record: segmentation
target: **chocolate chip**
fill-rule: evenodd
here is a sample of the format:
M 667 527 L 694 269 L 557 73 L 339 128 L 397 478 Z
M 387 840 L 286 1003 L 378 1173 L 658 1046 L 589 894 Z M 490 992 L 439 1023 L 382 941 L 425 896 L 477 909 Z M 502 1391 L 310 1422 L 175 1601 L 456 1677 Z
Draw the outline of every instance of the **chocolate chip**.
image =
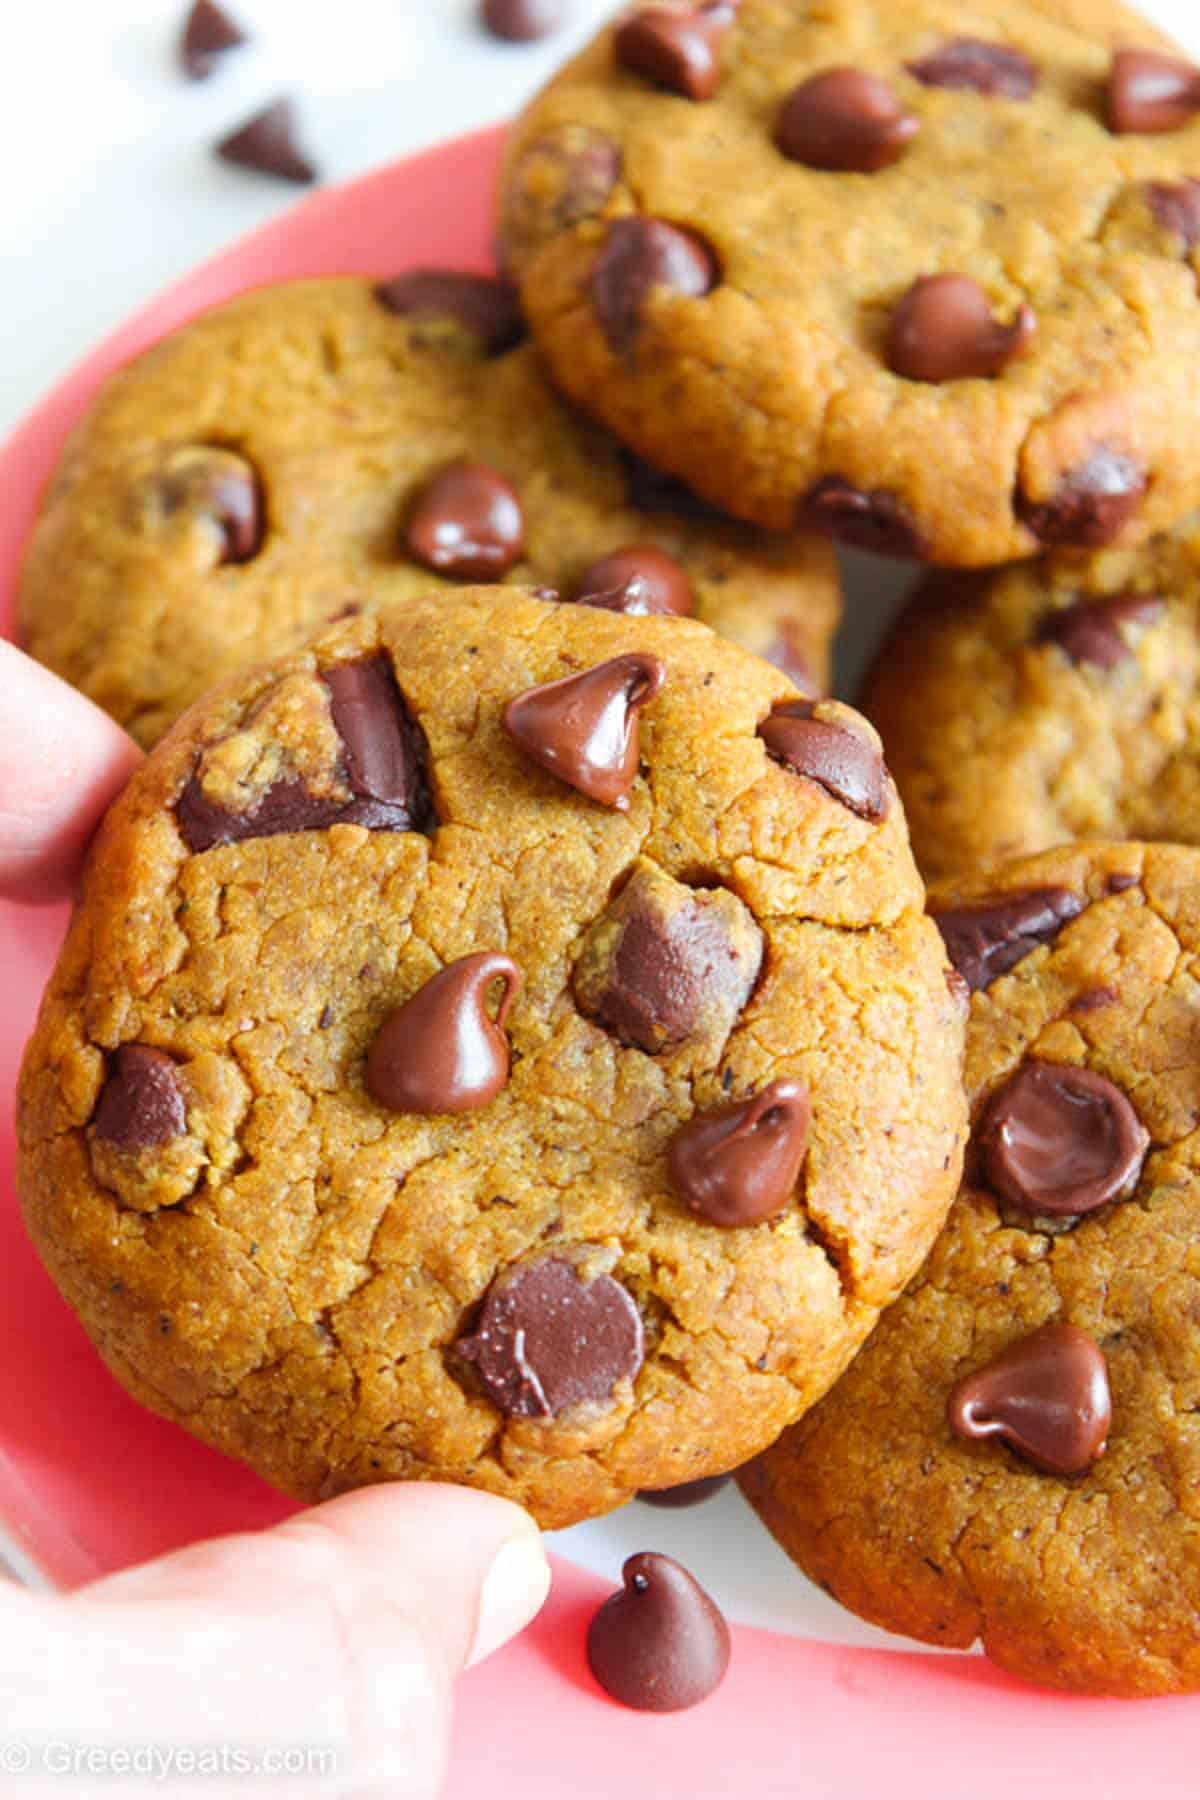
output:
M 730 1660 L 731 1640 L 728 1625 L 713 1601 L 685 1568 L 669 1556 L 646 1552 L 627 1558 L 622 1571 L 623 1587 L 604 1602 L 591 1621 L 587 1638 L 588 1663 L 599 1685 L 612 1697 L 632 1709 L 654 1712 L 674 1712 L 695 1706 L 714 1692 L 724 1678 Z
M 861 818 L 874 823 L 884 819 L 889 807 L 887 772 L 880 752 L 872 743 L 844 725 L 815 717 L 815 704 L 803 699 L 779 703 L 757 731 L 770 754 L 794 773 L 819 785 L 835 800 Z
M 1048 887 L 964 906 L 930 907 L 930 914 L 942 934 L 950 960 L 972 993 L 983 990 L 1039 947 L 1053 941 L 1066 924 L 1085 910 L 1087 901 L 1066 889 Z
M 495 37 L 508 42 L 526 42 L 540 39 L 559 28 L 565 18 L 565 0 L 480 0 L 480 18 L 486 29 Z
M 513 486 L 498 472 L 484 464 L 462 462 L 453 464 L 434 477 L 419 497 L 407 527 L 406 546 L 416 561 L 442 575 L 463 582 L 488 582 L 501 580 L 523 555 L 525 524 L 520 502 Z
M 697 1115 L 673 1135 L 667 1156 L 673 1185 L 690 1209 L 713 1224 L 726 1227 L 751 1226 L 776 1217 L 787 1208 L 795 1193 L 807 1151 L 811 1121 L 811 1102 L 800 1082 L 774 1081 L 748 1100 Z
M 720 47 L 725 34 L 736 19 L 737 5 L 716 2 L 681 11 L 669 7 L 651 6 L 636 11 L 618 27 L 614 39 L 615 58 L 622 67 L 678 95 L 698 102 L 712 98 L 720 81 Z
M 216 446 L 199 445 L 182 447 L 168 454 L 162 465 L 159 484 L 164 513 L 169 517 L 182 513 L 209 521 L 219 538 L 219 563 L 240 563 L 250 560 L 260 549 L 264 533 L 263 502 L 255 467 L 238 453 Z
M 294 104 L 289 98 L 281 97 L 215 145 L 216 154 L 226 161 L 297 184 L 310 184 L 318 178 L 316 169 L 300 150 L 296 141 L 296 118 Z
M 1033 309 L 1022 303 L 1011 323 L 1002 325 L 993 317 L 990 302 L 978 282 L 956 273 L 919 278 L 907 291 L 893 312 L 886 345 L 886 361 L 894 373 L 915 381 L 937 383 L 966 378 L 994 378 L 1027 349 L 1036 331 Z
M 947 1408 L 948 1427 L 957 1435 L 972 1441 L 998 1437 L 1034 1466 L 1053 1475 L 1071 1475 L 1085 1472 L 1104 1453 L 1111 1424 L 1112 1407 L 1106 1362 L 1101 1350 L 1085 1332 L 1069 1324 L 1050 1324 L 1015 1343 L 988 1364 L 959 1382 L 950 1396 Z
M 609 1402 L 620 1382 L 634 1379 L 645 1357 L 642 1320 L 633 1297 L 621 1283 L 604 1273 L 587 1280 L 565 1256 L 551 1256 L 521 1265 L 497 1278 L 486 1296 L 474 1333 L 455 1342 L 456 1355 L 474 1366 L 487 1397 L 508 1417 L 551 1418 L 579 1405 Z
M 528 144 L 517 157 L 505 195 L 502 235 L 506 255 L 529 256 L 550 237 L 602 212 L 621 176 L 622 160 L 618 146 L 602 132 L 586 125 L 563 125 Z
M 634 615 L 660 614 L 686 616 L 694 612 L 694 598 L 687 574 L 674 558 L 651 543 L 637 543 L 624 546 L 589 566 L 578 581 L 578 603 Z
M 502 717 L 505 730 L 523 754 L 588 797 L 621 811 L 627 810 L 639 762 L 638 714 L 659 692 L 666 677 L 665 667 L 656 657 L 631 652 L 564 679 L 534 687 L 510 701 Z
M 365 1080 L 370 1097 L 391 1112 L 429 1115 L 456 1114 L 476 1110 L 488 1104 L 507 1084 L 511 1055 L 504 1026 L 524 979 L 521 971 L 511 958 L 498 952 L 479 952 L 445 966 L 389 1017 L 376 1037 L 367 1058 Z M 503 984 L 494 1021 L 487 1010 L 487 998 L 497 982 Z
M 212 0 L 195 0 L 187 16 L 180 42 L 180 59 L 185 72 L 192 80 L 201 80 L 211 75 L 223 54 L 246 43 L 249 36 Z
M 1049 501 L 1033 502 L 1018 490 L 1015 510 L 1033 534 L 1043 543 L 1086 548 L 1101 548 L 1113 542 L 1136 510 L 1148 486 L 1145 471 L 1129 456 L 1101 445 L 1077 469 L 1063 476 Z
M 689 519 L 711 522 L 727 522 L 728 516 L 709 502 L 699 497 L 680 479 L 661 470 L 630 452 L 623 450 L 621 455 L 625 470 L 627 503 L 636 510 L 649 513 L 666 513 Z
M 1111 131 L 1118 134 L 1160 134 L 1174 131 L 1188 124 L 1200 107 L 1200 70 L 1186 62 L 1151 51 L 1135 49 L 1117 49 L 1113 55 L 1106 96 L 1107 122 Z
M 610 226 L 604 244 L 592 267 L 590 290 L 594 311 L 611 349 L 622 355 L 631 349 L 641 327 L 645 302 L 652 291 L 661 287 L 687 297 L 701 297 L 709 293 L 719 280 L 716 262 L 711 251 L 697 236 L 659 219 L 636 215 L 615 220 Z
M 1161 599 L 1148 595 L 1123 595 L 1102 599 L 1083 599 L 1053 614 L 1042 624 L 1039 641 L 1058 645 L 1075 665 L 1093 665 L 1105 670 L 1111 670 L 1130 657 L 1132 652 L 1122 628 L 1151 622 L 1161 615 L 1165 604 Z
M 1107 1008 L 1119 1002 L 1119 993 L 1111 986 L 1102 986 L 1079 993 L 1070 1003 L 1070 1010 L 1074 1013 L 1086 1013 Z
M 1130 1194 L 1138 1182 L 1150 1139 L 1125 1095 L 1110 1080 L 1090 1070 L 1033 1061 L 1023 1066 L 990 1097 L 974 1135 L 987 1184 L 1016 1208 L 1036 1216 L 1077 1217 Z
M 1114 895 L 1128 891 L 1135 888 L 1139 885 L 1139 878 L 1135 873 L 1118 871 L 1108 874 L 1105 883 L 1106 892 L 1110 895 Z
M 479 340 L 488 355 L 497 355 L 515 346 L 527 334 L 515 288 L 503 279 L 450 270 L 416 269 L 378 285 L 375 291 L 382 304 L 392 313 L 407 318 L 436 320 L 449 319 Z
M 927 550 L 924 535 L 914 518 L 894 494 L 881 489 L 861 490 L 840 476 L 825 477 L 815 485 L 801 503 L 799 523 L 806 523 L 845 544 L 876 554 L 904 559 L 921 559 Z
M 813 76 L 795 88 L 784 103 L 777 124 L 775 142 L 780 151 L 791 160 L 822 170 L 869 173 L 878 171 L 896 162 L 918 131 L 918 121 L 904 109 L 892 89 L 877 77 L 854 67 L 835 67 Z
M 175 1061 L 164 1051 L 140 1044 L 126 1044 L 114 1053 L 91 1123 L 95 1137 L 113 1145 L 118 1151 L 135 1152 L 161 1146 L 187 1133 L 186 1110 Z
M 1192 178 L 1176 183 L 1149 183 L 1146 190 L 1147 202 L 1154 217 L 1163 229 L 1179 239 L 1189 253 L 1200 244 L 1200 180 Z
M 967 37 L 949 40 L 939 51 L 907 65 L 910 73 L 925 86 L 953 89 L 971 89 L 985 95 L 1022 101 L 1030 98 L 1037 84 L 1038 74 L 1035 64 L 1021 52 L 1005 45 Z
M 645 1503 L 665 1509 L 684 1509 L 703 1502 L 727 1486 L 732 1478 L 729 1474 L 695 1479 L 666 1489 L 641 1489 L 636 1497 Z

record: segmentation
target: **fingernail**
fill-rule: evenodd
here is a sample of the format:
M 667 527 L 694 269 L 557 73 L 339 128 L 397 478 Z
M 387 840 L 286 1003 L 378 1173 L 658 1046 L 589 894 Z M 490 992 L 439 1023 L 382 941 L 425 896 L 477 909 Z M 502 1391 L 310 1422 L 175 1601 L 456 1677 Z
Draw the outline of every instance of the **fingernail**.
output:
M 478 1621 L 467 1667 L 471 1667 L 483 1660 L 522 1630 L 536 1615 L 545 1601 L 550 1585 L 550 1571 L 539 1533 L 527 1529 L 517 1533 L 503 1545 L 487 1573 L 481 1591 Z

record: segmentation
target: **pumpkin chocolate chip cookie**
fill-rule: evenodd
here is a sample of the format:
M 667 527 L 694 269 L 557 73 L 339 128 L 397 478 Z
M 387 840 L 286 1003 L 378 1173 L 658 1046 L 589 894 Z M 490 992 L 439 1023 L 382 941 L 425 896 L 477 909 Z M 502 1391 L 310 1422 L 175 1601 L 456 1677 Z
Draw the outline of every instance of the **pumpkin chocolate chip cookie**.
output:
M 771 0 L 637 6 L 569 64 L 530 106 L 508 141 L 502 242 L 533 330 L 563 388 L 642 454 L 740 515 L 775 529 L 810 523 L 865 548 L 956 565 L 998 564 L 1055 544 L 1086 548 L 1139 540 L 1183 515 L 1200 497 L 1200 78 L 1139 15 L 1112 0 L 989 0 L 965 14 L 959 0 L 847 0 L 816 7 Z
M 962 1022 L 875 735 L 846 707 L 801 699 L 782 675 L 693 620 L 621 614 L 486 588 L 436 594 L 334 624 L 310 646 L 231 681 L 192 708 L 151 754 L 101 829 L 74 922 L 27 1054 L 20 1087 L 21 1195 L 39 1253 L 117 1376 L 143 1401 L 303 1499 L 386 1478 L 451 1478 L 515 1497 L 553 1526 L 605 1511 L 634 1493 L 719 1474 L 765 1446 L 827 1388 L 927 1251 L 957 1184 L 965 1119 L 960 1077 Z
M 833 1392 L 744 1475 L 743 1487 L 775 1535 L 812 1578 L 866 1619 L 931 1643 L 963 1649 L 978 1640 L 998 1664 L 1029 1681 L 1076 1692 L 1136 1696 L 1200 1689 L 1200 1266 L 1195 1249 L 1200 1180 L 1199 850 L 1161 845 L 1091 844 L 1015 862 L 935 893 L 930 904 L 972 998 L 967 1037 L 967 1080 L 973 1123 L 964 1186 L 928 1262 Z
M 386 605 L 446 584 L 513 581 L 637 610 L 692 613 L 822 693 L 840 604 L 832 554 L 816 536 L 781 539 L 731 522 L 620 450 L 602 431 L 573 415 L 548 385 L 507 283 L 462 273 L 422 270 L 375 285 L 360 279 L 325 279 L 267 287 L 217 308 L 150 350 L 109 381 L 69 442 L 27 553 L 20 594 L 21 625 L 31 653 L 88 693 L 147 746 L 207 687 L 249 663 L 291 648 L 349 604 Z

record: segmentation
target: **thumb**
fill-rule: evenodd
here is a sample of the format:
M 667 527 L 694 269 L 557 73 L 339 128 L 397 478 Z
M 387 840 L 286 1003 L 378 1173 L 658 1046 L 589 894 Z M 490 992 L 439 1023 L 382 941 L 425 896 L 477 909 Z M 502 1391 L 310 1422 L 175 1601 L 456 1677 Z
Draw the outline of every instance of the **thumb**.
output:
M 365 1489 L 303 1512 L 269 1532 L 213 1540 L 97 1583 L 66 1599 L 16 1593 L 0 1605 L 0 1671 L 9 1719 L 20 1719 L 23 1737 L 91 1744 L 225 1747 L 259 1759 L 265 1791 L 425 1800 L 439 1792 L 445 1768 L 453 1677 L 513 1636 L 537 1613 L 548 1590 L 549 1570 L 533 1520 L 508 1501 L 458 1488 L 415 1483 Z M 269 1780 L 283 1766 L 260 1758 L 285 1753 L 326 1759 L 294 1763 L 291 1783 Z M 184 1772 L 178 1790 L 195 1793 Z M 177 1791 L 168 1775 L 157 1791 Z

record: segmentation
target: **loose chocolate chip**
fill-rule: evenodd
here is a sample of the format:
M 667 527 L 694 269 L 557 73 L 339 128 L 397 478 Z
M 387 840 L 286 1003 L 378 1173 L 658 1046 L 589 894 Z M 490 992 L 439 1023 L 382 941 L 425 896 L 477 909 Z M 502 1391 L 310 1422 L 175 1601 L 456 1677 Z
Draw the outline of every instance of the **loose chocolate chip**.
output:
M 223 54 L 246 43 L 248 36 L 213 0 L 196 0 L 188 14 L 180 42 L 180 59 L 185 72 L 192 80 L 201 80 L 211 75 Z
M 1146 472 L 1129 456 L 1103 446 L 1095 450 L 1081 466 L 1063 477 L 1049 501 L 1033 502 L 1018 490 L 1016 513 L 1042 543 L 1097 549 L 1114 542 L 1140 503 L 1147 486 Z
M 297 184 L 310 184 L 317 179 L 317 169 L 300 150 L 296 141 L 296 118 L 294 104 L 289 98 L 281 97 L 224 138 L 215 146 L 216 154 L 226 161 Z
M 465 582 L 497 582 L 520 560 L 524 549 L 524 517 L 516 491 L 504 477 L 487 465 L 463 462 L 451 465 L 432 479 L 419 498 L 407 526 L 406 545 L 414 559 L 443 576 Z
M 529 758 L 588 797 L 621 811 L 627 810 L 639 761 L 638 713 L 659 693 L 667 674 L 664 666 L 656 657 L 631 652 L 564 679 L 534 687 L 510 701 L 503 715 L 504 728 L 516 746 Z
M 493 36 L 508 42 L 525 42 L 538 40 L 559 28 L 565 18 L 565 0 L 481 0 L 480 13 L 482 23 Z
M 622 1284 L 605 1273 L 584 1280 L 569 1259 L 551 1255 L 501 1275 L 487 1292 L 474 1333 L 455 1342 L 456 1355 L 474 1366 L 487 1397 L 507 1416 L 550 1419 L 578 1405 L 609 1402 L 620 1381 L 634 1379 L 645 1357 L 642 1320 L 633 1297 Z
M 603 1603 L 593 1618 L 587 1636 L 587 1656 L 592 1673 L 607 1694 L 632 1709 L 656 1712 L 676 1712 L 699 1704 L 720 1686 L 728 1667 L 732 1647 L 728 1625 L 716 1605 L 685 1568 L 669 1556 L 646 1552 L 628 1558 L 622 1569 L 623 1587 Z
M 815 717 L 815 704 L 804 699 L 779 703 L 757 731 L 770 754 L 796 774 L 818 784 L 834 799 L 858 816 L 876 824 L 886 816 L 889 804 L 887 773 L 880 751 L 869 741 L 843 725 Z
M 611 349 L 621 355 L 630 350 L 642 325 L 644 304 L 652 291 L 662 287 L 684 296 L 701 297 L 709 293 L 719 280 L 714 254 L 696 235 L 659 219 L 636 215 L 614 220 L 592 268 L 590 290 L 594 311 Z
M 164 459 L 159 480 L 164 511 L 169 517 L 181 513 L 209 521 L 220 539 L 219 563 L 243 563 L 259 552 L 264 534 L 263 503 L 257 475 L 252 465 L 241 455 L 217 446 L 197 445 L 178 448 Z
M 135 1152 L 163 1145 L 187 1133 L 186 1111 L 176 1063 L 166 1052 L 145 1045 L 129 1044 L 120 1047 L 114 1055 L 91 1122 L 94 1135 L 122 1152 Z
M 1049 1324 L 1015 1343 L 988 1364 L 959 1382 L 950 1396 L 947 1409 L 948 1426 L 957 1435 L 971 1441 L 998 1437 L 1034 1466 L 1055 1475 L 1078 1475 L 1093 1465 L 1104 1452 L 1111 1423 L 1112 1407 L 1106 1362 L 1101 1350 L 1085 1332 L 1068 1324 Z
M 784 102 L 776 129 L 775 144 L 788 159 L 822 170 L 872 173 L 895 163 L 918 131 L 918 120 L 906 112 L 891 88 L 877 77 L 854 67 L 834 67 L 801 83 Z
M 1103 599 L 1083 599 L 1051 615 L 1043 624 L 1039 635 L 1040 641 L 1058 645 L 1075 665 L 1089 664 L 1110 671 L 1133 654 L 1121 627 L 1150 623 L 1161 615 L 1165 604 L 1161 599 L 1148 595 L 1122 595 Z
M 1138 1181 L 1150 1139 L 1125 1095 L 1110 1080 L 1090 1070 L 1035 1061 L 1025 1064 L 989 1098 L 975 1133 L 983 1171 L 988 1184 L 1014 1207 L 1036 1216 L 1077 1217 L 1130 1194 Z
M 916 521 L 895 495 L 885 490 L 860 490 L 841 477 L 833 476 L 818 481 L 801 503 L 799 520 L 845 544 L 876 554 L 904 559 L 921 559 L 926 551 L 925 539 Z
M 417 269 L 380 284 L 375 290 L 380 301 L 391 312 L 401 317 L 420 319 L 449 319 L 480 340 L 488 355 L 497 355 L 513 347 L 524 338 L 526 330 L 515 288 L 503 279 L 449 270 Z
M 640 1490 L 637 1497 L 645 1503 L 665 1509 L 684 1509 L 703 1502 L 727 1486 L 732 1478 L 729 1474 L 695 1479 L 666 1489 L 648 1489 Z
M 1106 96 L 1107 121 L 1111 131 L 1118 134 L 1160 134 L 1174 131 L 1188 124 L 1200 108 L 1200 70 L 1191 64 L 1148 50 L 1120 49 L 1113 54 Z
M 628 504 L 636 510 L 649 513 L 669 513 L 680 517 L 718 523 L 727 521 L 728 515 L 697 495 L 678 478 L 658 469 L 629 451 L 622 451 L 626 480 L 626 496 Z
M 726 1227 L 752 1226 L 780 1215 L 792 1201 L 807 1151 L 811 1121 L 811 1104 L 805 1089 L 797 1081 L 774 1081 L 749 1100 L 697 1115 L 673 1135 L 667 1156 L 673 1184 L 690 1209 L 713 1224 Z
M 930 907 L 930 913 L 943 938 L 950 960 L 972 993 L 983 990 L 1040 946 L 1052 942 L 1067 923 L 1085 910 L 1086 900 L 1066 889 L 1051 887 L 1003 897 L 968 906 Z
M 624 546 L 589 566 L 578 581 L 578 603 L 634 615 L 660 614 L 686 616 L 694 612 L 694 598 L 687 574 L 674 558 L 651 543 L 637 543 Z
M 1036 319 L 1030 306 L 1021 304 L 1011 324 L 1002 324 L 993 318 L 990 302 L 980 286 L 970 278 L 955 273 L 919 278 L 907 291 L 893 313 L 886 345 L 886 361 L 894 373 L 915 381 L 934 383 L 966 378 L 994 378 L 1027 349 L 1036 331 Z
M 522 986 L 524 976 L 516 963 L 499 952 L 479 952 L 449 964 L 423 986 L 384 1023 L 367 1056 L 365 1081 L 372 1099 L 392 1112 L 429 1115 L 456 1114 L 476 1110 L 488 1104 L 507 1084 L 511 1055 L 504 1027 L 512 1005 Z M 494 1022 L 487 1011 L 487 997 L 497 982 L 503 984 Z
M 907 65 L 910 73 L 924 85 L 952 89 L 971 89 L 985 95 L 1023 101 L 1031 97 L 1037 84 L 1037 68 L 1028 57 L 1009 46 L 972 38 L 964 37 L 949 41 L 938 51 Z
M 1145 191 L 1152 214 L 1163 229 L 1180 239 L 1189 253 L 1200 244 L 1200 180 L 1192 178 L 1178 183 L 1150 183 Z
M 615 57 L 622 67 L 676 94 L 694 101 L 708 100 L 715 94 L 720 78 L 720 45 L 736 16 L 737 6 L 718 1 L 683 11 L 661 6 L 644 7 L 631 15 L 617 29 L 614 40 Z

